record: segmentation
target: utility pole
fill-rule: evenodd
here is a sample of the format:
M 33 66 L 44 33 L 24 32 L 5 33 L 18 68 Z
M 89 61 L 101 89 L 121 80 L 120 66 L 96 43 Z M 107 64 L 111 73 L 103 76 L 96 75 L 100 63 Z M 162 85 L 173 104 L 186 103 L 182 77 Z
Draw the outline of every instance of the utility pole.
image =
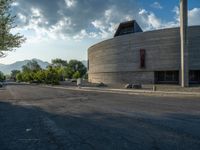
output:
M 189 60 L 188 43 L 188 1 L 186 0 L 180 0 L 180 33 L 181 49 L 181 86 L 184 87 L 188 87 L 189 85 Z

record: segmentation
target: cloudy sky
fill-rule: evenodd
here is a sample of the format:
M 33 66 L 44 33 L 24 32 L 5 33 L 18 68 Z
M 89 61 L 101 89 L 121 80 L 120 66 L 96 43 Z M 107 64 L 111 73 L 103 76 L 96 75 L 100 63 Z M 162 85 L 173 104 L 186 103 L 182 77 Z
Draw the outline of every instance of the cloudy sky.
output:
M 21 46 L 23 47 L 17 49 L 13 52 L 8 53 L 7 57 L 0 59 L 0 63 L 9 64 L 19 60 L 38 58 L 49 62 L 54 58 L 61 58 L 67 60 L 72 59 L 87 60 L 87 49 L 95 43 L 112 37 L 119 23 L 125 21 L 135 19 L 137 21 L 144 31 L 166 28 L 179 26 L 179 0 L 16 0 L 12 5 L 12 12 L 17 15 L 16 22 L 17 28 L 12 31 L 14 33 L 18 32 L 24 35 L 28 40 Z M 189 0 L 189 25 L 200 25 L 200 0 Z

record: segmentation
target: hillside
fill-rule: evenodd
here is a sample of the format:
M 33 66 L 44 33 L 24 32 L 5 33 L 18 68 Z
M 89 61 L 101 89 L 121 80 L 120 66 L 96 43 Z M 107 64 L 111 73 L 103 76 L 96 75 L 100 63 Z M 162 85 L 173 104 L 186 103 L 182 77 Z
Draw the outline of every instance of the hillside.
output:
M 30 61 L 32 61 L 30 60 L 24 60 L 22 61 L 18 61 L 14 63 L 6 65 L 4 64 L 0 64 L 0 71 L 1 71 L 5 74 L 10 74 L 12 70 L 21 70 L 22 66 L 25 65 Z M 50 63 L 43 61 L 39 59 L 32 59 L 32 60 L 36 60 L 40 66 L 44 69 L 50 64 Z M 85 60 L 81 61 L 87 68 L 87 62 L 88 61 Z
M 30 60 L 25 60 L 23 61 L 18 61 L 12 64 L 4 65 L 5 64 L 0 64 L 0 71 L 1 71 L 5 74 L 10 74 L 12 70 L 21 70 L 22 66 L 25 65 L 30 61 L 32 61 Z M 42 68 L 46 68 L 49 64 L 50 63 L 37 59 L 32 59 L 32 60 L 36 60 L 38 63 Z

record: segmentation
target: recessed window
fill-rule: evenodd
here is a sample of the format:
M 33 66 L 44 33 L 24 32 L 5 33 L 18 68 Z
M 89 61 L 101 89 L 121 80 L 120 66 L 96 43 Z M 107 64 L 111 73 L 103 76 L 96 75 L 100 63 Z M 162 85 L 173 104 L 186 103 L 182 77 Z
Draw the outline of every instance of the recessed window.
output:
M 178 84 L 179 82 L 179 71 L 158 71 L 156 72 L 155 73 L 155 83 L 160 84 L 164 83 L 165 84 Z
M 193 84 L 199 84 L 200 82 L 200 70 L 190 70 L 189 75 L 190 83 Z
M 141 69 L 145 68 L 145 49 L 140 49 L 140 67 Z

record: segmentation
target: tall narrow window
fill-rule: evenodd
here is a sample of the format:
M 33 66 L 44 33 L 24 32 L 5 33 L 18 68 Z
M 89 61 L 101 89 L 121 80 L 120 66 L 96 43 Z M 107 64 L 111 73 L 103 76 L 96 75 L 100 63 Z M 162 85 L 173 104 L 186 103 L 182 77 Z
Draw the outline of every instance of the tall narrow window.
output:
M 145 49 L 140 49 L 140 68 L 145 68 Z
M 89 60 L 88 58 L 87 65 L 87 69 L 89 72 Z

